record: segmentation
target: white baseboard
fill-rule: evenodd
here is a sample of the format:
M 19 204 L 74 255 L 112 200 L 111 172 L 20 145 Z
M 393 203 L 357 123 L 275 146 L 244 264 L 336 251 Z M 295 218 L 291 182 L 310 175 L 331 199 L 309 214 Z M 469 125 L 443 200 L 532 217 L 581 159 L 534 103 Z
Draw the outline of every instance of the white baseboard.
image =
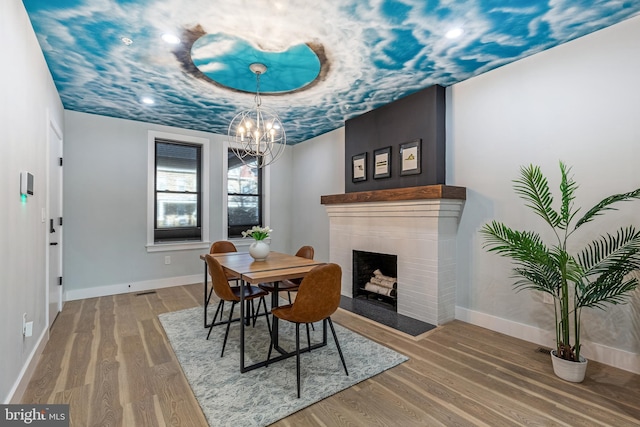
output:
M 159 279 L 137 282 L 96 287 L 65 291 L 64 296 L 64 301 L 69 301 L 90 298 L 135 292 L 139 292 L 162 288 L 182 285 L 194 283 L 202 283 L 203 278 L 203 274 L 192 275 Z
M 555 332 L 549 331 L 494 316 L 484 313 L 467 309 L 462 307 L 456 306 L 456 311 L 455 318 L 459 320 L 537 344 L 543 346 L 551 348 L 555 348 Z M 581 353 L 585 358 L 631 372 L 636 374 L 640 374 L 640 354 L 630 352 L 583 340 Z
M 39 337 L 37 343 L 29 355 L 25 363 L 8 395 L 4 404 L 16 404 L 20 403 L 33 374 L 37 366 L 40 357 L 48 341 L 48 328 L 45 328 Z

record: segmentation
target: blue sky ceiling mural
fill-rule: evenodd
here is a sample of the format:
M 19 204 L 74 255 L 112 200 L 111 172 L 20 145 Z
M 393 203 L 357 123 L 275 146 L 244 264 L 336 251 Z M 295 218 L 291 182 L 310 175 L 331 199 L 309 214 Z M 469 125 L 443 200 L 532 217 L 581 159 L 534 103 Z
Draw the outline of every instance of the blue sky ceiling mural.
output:
M 340 0 L 332 1 L 288 0 L 23 0 L 64 105 L 65 109 L 223 134 L 236 113 L 253 105 L 256 80 L 248 65 L 261 61 L 269 68 L 261 78 L 262 104 L 277 111 L 285 125 L 289 144 L 295 144 L 345 125 L 343 121 L 435 84 L 447 86 L 616 23 L 640 13 L 640 1 L 559 0 L 525 1 L 476 0 L 472 1 L 417 0 L 393 1 Z M 162 35 L 178 36 L 179 43 L 166 43 Z

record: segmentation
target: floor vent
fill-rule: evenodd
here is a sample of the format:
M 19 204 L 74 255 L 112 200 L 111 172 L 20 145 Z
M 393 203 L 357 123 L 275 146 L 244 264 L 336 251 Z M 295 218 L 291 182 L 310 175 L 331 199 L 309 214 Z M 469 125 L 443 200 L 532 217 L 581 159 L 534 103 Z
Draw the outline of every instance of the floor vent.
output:
M 148 291 L 137 293 L 134 295 L 139 296 L 151 294 L 155 294 L 157 292 L 154 290 L 150 290 L 152 291 Z
M 546 354 L 550 354 L 551 353 L 551 349 L 543 347 L 538 347 L 536 351 L 542 353 Z

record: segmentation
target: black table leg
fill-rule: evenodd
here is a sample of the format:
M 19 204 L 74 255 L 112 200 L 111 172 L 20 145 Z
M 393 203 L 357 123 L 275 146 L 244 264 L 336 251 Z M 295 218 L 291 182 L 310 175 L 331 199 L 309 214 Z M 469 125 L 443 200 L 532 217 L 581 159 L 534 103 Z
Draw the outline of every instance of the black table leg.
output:
M 278 318 L 272 315 L 272 329 L 273 345 L 275 349 L 281 353 L 283 353 L 283 351 L 280 347 L 278 343 L 279 339 L 278 328 Z M 274 290 L 272 293 L 272 309 L 279 306 L 279 291 L 278 282 L 274 282 Z
M 245 345 L 244 341 L 245 337 L 245 306 L 244 302 L 245 300 L 244 295 L 245 281 L 241 277 L 240 282 L 240 328 L 240 369 L 241 373 L 245 373 L 245 356 L 244 351 Z

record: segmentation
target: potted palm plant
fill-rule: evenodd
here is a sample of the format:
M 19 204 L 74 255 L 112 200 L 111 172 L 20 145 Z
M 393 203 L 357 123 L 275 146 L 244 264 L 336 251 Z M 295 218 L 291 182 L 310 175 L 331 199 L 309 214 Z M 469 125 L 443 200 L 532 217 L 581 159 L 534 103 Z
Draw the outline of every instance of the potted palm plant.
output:
M 532 165 L 520 168 L 520 177 L 514 181 L 514 190 L 527 205 L 552 228 L 555 238 L 553 244 L 546 244 L 537 232 L 514 230 L 495 220 L 481 228 L 488 251 L 513 260 L 516 280 L 514 284 L 516 291 L 527 289 L 547 293 L 553 297 L 556 329 L 556 348 L 551 352 L 555 375 L 568 381 L 582 382 L 586 369 L 586 360 L 580 353 L 581 312 L 583 308 L 607 309 L 608 304 L 626 303 L 630 292 L 638 286 L 638 280 L 627 273 L 640 269 L 640 232 L 633 226 L 622 227 L 614 234 L 602 235 L 575 254 L 568 253 L 568 239 L 582 226 L 609 210 L 615 210 L 614 203 L 640 198 L 640 188 L 627 193 L 617 194 L 605 198 L 577 219 L 579 209 L 574 206 L 575 193 L 578 186 L 570 175 L 571 169 L 560 161 L 561 178 L 559 211 L 552 208 L 553 198 L 547 180 L 538 166 Z M 569 368 L 570 372 L 563 372 L 561 364 Z

